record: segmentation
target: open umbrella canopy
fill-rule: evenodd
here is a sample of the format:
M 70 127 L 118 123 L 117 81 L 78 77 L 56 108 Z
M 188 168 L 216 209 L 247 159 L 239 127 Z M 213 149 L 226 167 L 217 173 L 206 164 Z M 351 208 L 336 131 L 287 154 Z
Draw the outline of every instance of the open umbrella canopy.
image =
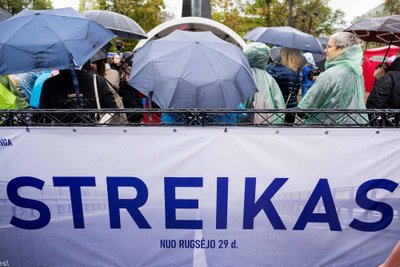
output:
M 152 100 L 156 102 L 161 108 L 234 108 L 257 91 L 247 59 L 239 47 L 222 40 L 210 32 L 193 32 L 176 30 L 166 37 L 146 43 L 135 55 L 129 84 L 147 96 L 152 96 Z
M 317 38 L 309 34 L 300 31 L 291 27 L 286 26 L 282 27 L 258 27 L 247 33 L 244 38 L 248 40 L 253 41 L 261 42 L 278 46 L 293 48 L 299 49 L 305 52 L 319 53 L 321 54 L 323 53 L 323 49 L 320 43 Z
M 124 15 L 115 12 L 102 10 L 90 10 L 81 13 L 86 17 L 94 20 L 115 33 L 119 38 L 126 39 L 143 39 L 147 38 L 145 31 L 141 27 L 140 25 L 130 18 Z
M 393 15 L 391 16 L 372 18 L 367 18 L 357 22 L 344 29 L 344 31 L 353 33 L 359 38 L 367 42 L 377 42 L 382 43 L 400 45 L 400 15 Z
M 0 22 L 0 75 L 20 73 L 32 71 L 60 69 L 71 69 L 82 66 L 102 47 L 114 37 L 113 33 L 96 22 L 83 16 L 71 8 L 62 8 L 64 9 L 46 10 L 24 10 L 12 17 L 4 21 Z

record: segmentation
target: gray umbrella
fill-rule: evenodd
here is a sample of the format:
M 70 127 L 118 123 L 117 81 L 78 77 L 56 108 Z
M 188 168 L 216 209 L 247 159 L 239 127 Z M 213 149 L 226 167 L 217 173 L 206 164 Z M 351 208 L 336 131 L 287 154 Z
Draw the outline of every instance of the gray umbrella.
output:
M 90 10 L 81 13 L 86 17 L 94 20 L 115 33 L 119 38 L 126 39 L 143 39 L 147 38 L 146 34 L 139 24 L 130 18 L 124 15 L 114 12 L 110 11 L 98 10 Z
M 258 27 L 249 32 L 245 35 L 244 39 L 285 47 L 299 49 L 305 52 L 309 52 L 323 54 L 323 49 L 318 39 L 311 35 L 300 31 L 291 27 L 286 26 L 284 27 Z
M 162 108 L 233 108 L 258 91 L 252 77 L 251 70 L 247 59 L 239 47 L 222 40 L 210 32 L 193 32 L 176 30 L 166 37 L 146 43 L 135 55 L 129 84 L 147 96 L 152 96 L 152 100 Z
M 357 22 L 343 30 L 347 32 L 351 32 L 361 39 L 367 42 L 374 42 L 390 44 L 388 50 L 387 50 L 382 62 L 384 62 L 390 47 L 392 44 L 399 45 L 400 43 L 400 15 L 394 15 L 390 16 L 371 18 L 367 18 Z
M 6 9 L 0 8 L 0 21 L 2 21 L 7 19 L 13 16 L 12 15 L 12 14 L 5 10 Z
M 347 32 L 351 32 L 361 39 L 367 42 L 374 42 L 390 44 L 400 44 L 400 15 L 394 15 L 390 16 L 371 18 L 367 18 L 357 22 L 343 30 Z

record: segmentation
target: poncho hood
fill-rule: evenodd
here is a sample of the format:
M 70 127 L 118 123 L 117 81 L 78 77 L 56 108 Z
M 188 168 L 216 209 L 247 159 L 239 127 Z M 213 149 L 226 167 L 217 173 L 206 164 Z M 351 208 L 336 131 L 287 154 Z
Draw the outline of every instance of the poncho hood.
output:
M 263 70 L 265 70 L 268 64 L 268 63 L 270 56 L 270 50 L 268 46 L 263 43 L 258 42 L 254 42 L 254 43 L 249 44 L 243 51 L 246 56 L 248 59 L 251 68 L 255 68 Z
M 332 67 L 342 65 L 346 65 L 353 69 L 355 73 L 361 75 L 362 73 L 362 68 L 363 52 L 362 48 L 358 45 L 352 45 L 352 46 L 345 48 L 343 53 L 336 58 L 329 60 L 325 63 L 325 69 L 328 69 Z

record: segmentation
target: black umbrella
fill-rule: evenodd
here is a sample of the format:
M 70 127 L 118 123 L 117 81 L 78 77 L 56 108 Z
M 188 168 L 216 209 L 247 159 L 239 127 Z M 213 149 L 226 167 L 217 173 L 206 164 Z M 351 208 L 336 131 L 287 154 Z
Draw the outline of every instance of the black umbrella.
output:
M 373 18 L 367 18 L 355 23 L 343 30 L 355 34 L 358 38 L 367 42 L 372 42 L 385 43 L 390 45 L 393 44 L 400 45 L 400 15 L 394 15 L 390 16 Z M 384 61 L 389 50 L 389 48 L 384 57 Z
M 119 38 L 126 39 L 145 39 L 147 38 L 146 34 L 139 24 L 130 18 L 124 15 L 114 12 L 110 11 L 98 10 L 90 10 L 81 13 L 86 17 L 94 20 L 100 24 L 107 28 L 116 34 Z

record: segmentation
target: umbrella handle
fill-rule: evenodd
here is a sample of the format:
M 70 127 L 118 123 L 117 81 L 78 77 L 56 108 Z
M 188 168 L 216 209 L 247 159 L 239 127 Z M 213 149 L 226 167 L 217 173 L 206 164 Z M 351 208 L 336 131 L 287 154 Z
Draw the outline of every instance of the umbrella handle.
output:
M 386 51 L 385 55 L 383 59 L 382 64 L 384 63 L 388 53 L 391 45 L 394 39 L 396 34 L 394 32 L 393 35 L 388 47 L 388 49 Z
M 154 93 L 154 91 L 150 91 L 149 94 L 149 108 L 152 108 L 152 103 L 151 105 L 153 95 Z

